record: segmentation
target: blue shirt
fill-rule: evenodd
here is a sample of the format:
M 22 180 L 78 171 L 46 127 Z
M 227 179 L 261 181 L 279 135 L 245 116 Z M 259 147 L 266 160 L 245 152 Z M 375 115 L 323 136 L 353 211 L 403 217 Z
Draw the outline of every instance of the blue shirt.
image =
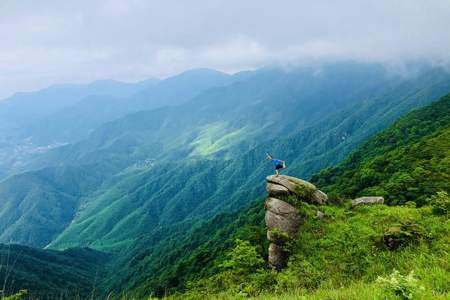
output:
M 277 166 L 282 164 L 282 161 L 278 159 L 272 159 L 271 161 L 274 166 Z

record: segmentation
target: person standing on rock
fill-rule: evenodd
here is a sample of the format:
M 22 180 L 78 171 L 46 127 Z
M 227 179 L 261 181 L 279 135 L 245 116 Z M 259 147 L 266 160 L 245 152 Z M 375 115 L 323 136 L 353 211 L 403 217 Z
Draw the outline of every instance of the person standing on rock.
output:
M 277 176 L 278 174 L 279 176 L 279 170 L 284 169 L 286 168 L 286 164 L 285 161 L 273 158 L 273 156 L 267 153 L 267 159 L 271 161 L 271 162 L 274 167 Z

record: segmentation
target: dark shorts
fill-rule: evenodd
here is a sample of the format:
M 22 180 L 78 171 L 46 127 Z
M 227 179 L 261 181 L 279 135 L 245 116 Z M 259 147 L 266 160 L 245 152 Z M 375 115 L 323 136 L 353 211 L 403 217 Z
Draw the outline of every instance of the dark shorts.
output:
M 278 165 L 277 164 L 275 168 L 276 170 L 283 169 L 283 164 L 279 164 Z

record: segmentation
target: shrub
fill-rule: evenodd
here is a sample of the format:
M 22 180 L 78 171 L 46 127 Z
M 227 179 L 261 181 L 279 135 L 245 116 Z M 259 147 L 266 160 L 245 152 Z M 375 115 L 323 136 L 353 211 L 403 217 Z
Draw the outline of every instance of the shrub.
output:
M 413 201 L 408 201 L 404 203 L 404 206 L 411 208 L 416 208 L 417 206 L 417 204 Z
M 394 269 L 393 273 L 390 274 L 389 277 L 378 277 L 377 281 L 383 288 L 383 289 L 389 293 L 392 293 L 402 299 L 407 300 L 413 299 L 418 296 L 418 295 L 424 288 L 418 285 L 418 281 L 415 277 L 412 271 L 406 276 L 402 275 L 398 271 Z
M 384 244 L 391 250 L 395 250 L 396 249 L 412 243 L 418 242 L 422 238 L 425 236 L 423 227 L 415 223 L 410 222 L 406 222 L 398 225 L 392 226 L 387 229 L 384 234 L 383 237 Z
M 332 192 L 328 193 L 328 203 L 332 205 L 339 206 L 344 206 L 346 202 L 346 198 L 340 195 L 335 192 Z
M 268 232 L 268 233 L 273 241 L 275 241 L 276 244 L 283 245 L 289 242 L 291 239 L 288 234 L 288 233 L 278 228 L 273 228 L 273 229 Z
M 441 191 L 436 193 L 436 194 L 429 198 L 429 201 L 432 206 L 432 210 L 434 214 L 441 215 L 449 215 L 450 213 L 450 197 L 447 192 Z
M 235 241 L 236 245 L 234 249 L 227 254 L 227 259 L 220 265 L 222 269 L 231 271 L 238 274 L 248 274 L 254 272 L 258 269 L 264 266 L 264 261 L 257 252 L 256 247 L 252 246 L 250 242 L 237 239 Z

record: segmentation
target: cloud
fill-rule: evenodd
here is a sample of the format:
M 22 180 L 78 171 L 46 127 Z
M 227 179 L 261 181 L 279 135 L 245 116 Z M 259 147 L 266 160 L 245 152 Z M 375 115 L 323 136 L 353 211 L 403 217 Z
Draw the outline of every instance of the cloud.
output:
M 277 1 L 259 0 L 234 1 L 216 0 L 165 1 L 135 0 L 61 1 L 1 0 L 0 8 L 0 98 L 17 91 L 39 88 L 53 83 L 64 82 L 79 82 L 108 78 L 132 81 L 154 76 L 163 77 L 194 67 L 209 67 L 231 72 L 273 64 L 298 64 L 309 60 L 332 59 L 350 59 L 394 63 L 419 59 L 441 64 L 450 64 L 450 40 L 447 35 L 450 24 L 450 2 L 446 0 L 364 0 L 330 1 L 282 0 Z

